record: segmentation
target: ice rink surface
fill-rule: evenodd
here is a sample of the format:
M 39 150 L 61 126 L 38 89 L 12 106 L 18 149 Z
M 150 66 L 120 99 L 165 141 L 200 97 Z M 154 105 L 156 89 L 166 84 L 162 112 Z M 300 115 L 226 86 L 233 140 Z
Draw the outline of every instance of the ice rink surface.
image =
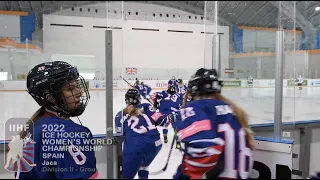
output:
M 274 120 L 274 100 L 275 88 L 226 88 L 221 92 L 224 96 L 231 100 L 246 111 L 249 116 L 250 124 L 255 124 L 272 123 Z M 283 122 L 287 122 L 315 120 L 320 119 L 320 112 L 317 108 L 320 103 L 320 88 L 316 87 L 304 87 L 301 91 L 296 87 L 285 87 L 283 90 Z M 29 118 L 39 107 L 38 105 L 27 92 L 0 92 L 0 113 L 2 126 L 8 118 Z M 105 134 L 106 130 L 106 108 L 105 91 L 90 91 L 91 98 L 86 110 L 83 115 L 79 117 L 80 121 L 91 130 L 93 134 Z M 113 91 L 113 116 L 125 106 L 124 99 L 125 91 Z M 0 139 L 5 139 L 3 130 L 1 132 Z M 72 118 L 75 122 L 79 123 L 78 118 Z
M 255 124 L 272 123 L 274 120 L 274 100 L 275 88 L 226 88 L 221 92 L 224 96 L 231 100 L 246 111 L 249 116 L 250 124 Z M 314 87 L 304 87 L 301 91 L 296 87 L 285 87 L 283 90 L 283 122 L 306 121 L 320 119 L 320 112 L 317 107 L 320 105 L 320 88 Z M 27 92 L 0 92 L 0 112 L 2 127 L 3 127 L 6 120 L 10 118 L 27 118 L 32 116 L 32 115 L 39 107 Z M 88 127 L 94 135 L 105 134 L 106 130 L 106 120 L 105 91 L 90 91 L 91 97 L 89 104 L 85 112 L 80 118 L 83 125 Z M 163 144 L 163 147 L 154 161 L 149 168 L 150 173 L 156 171 L 164 167 L 169 151 L 173 134 L 174 133 L 170 125 L 168 137 L 169 141 L 167 144 Z M 155 176 L 150 176 L 151 179 L 163 178 L 170 179 L 175 172 L 177 167 L 181 161 L 181 154 L 178 150 L 174 150 L 170 160 L 170 164 L 165 173 Z M 124 97 L 125 91 L 113 91 L 113 102 L 114 106 L 113 111 L 113 116 L 124 107 Z M 2 140 L 6 139 L 3 128 L 0 136 Z M 76 117 L 72 119 L 77 123 L 80 123 Z M 162 137 L 162 130 L 160 127 L 159 129 Z

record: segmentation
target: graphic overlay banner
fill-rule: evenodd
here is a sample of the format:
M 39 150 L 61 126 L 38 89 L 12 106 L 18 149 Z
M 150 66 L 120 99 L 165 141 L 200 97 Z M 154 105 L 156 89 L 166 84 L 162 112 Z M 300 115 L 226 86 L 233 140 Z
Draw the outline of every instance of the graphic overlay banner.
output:
M 5 123 L 5 137 L 8 141 L 8 145 L 7 154 L 5 151 L 5 160 L 4 164 L 5 164 L 4 168 L 10 172 L 29 172 L 36 165 L 34 161 L 34 147 L 35 143 L 31 136 L 34 134 L 33 129 L 33 122 L 27 123 L 30 120 L 27 118 L 9 118 Z M 22 131 L 25 131 L 26 133 L 21 134 Z
M 111 143 L 112 139 L 109 140 L 104 138 L 93 138 L 91 132 L 86 130 L 83 127 L 83 131 L 77 126 L 73 126 L 69 124 L 59 123 L 52 123 L 48 124 L 41 124 L 41 140 L 37 146 L 42 148 L 38 156 L 40 156 L 43 161 L 39 163 L 40 168 L 43 173 L 59 172 L 68 173 L 89 173 L 98 170 L 90 167 L 90 163 L 93 157 L 93 154 L 97 152 L 102 150 L 103 146 L 108 145 L 106 144 Z

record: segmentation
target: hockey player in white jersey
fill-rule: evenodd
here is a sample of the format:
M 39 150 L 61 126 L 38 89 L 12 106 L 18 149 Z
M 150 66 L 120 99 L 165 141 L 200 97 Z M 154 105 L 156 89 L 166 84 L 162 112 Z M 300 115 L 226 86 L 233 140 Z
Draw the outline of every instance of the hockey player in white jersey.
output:
M 250 87 L 248 88 L 253 87 L 253 79 L 251 75 L 247 78 L 248 87 Z
M 300 74 L 299 76 L 296 80 L 300 91 L 301 89 L 302 91 L 302 84 L 304 80 L 302 76 Z

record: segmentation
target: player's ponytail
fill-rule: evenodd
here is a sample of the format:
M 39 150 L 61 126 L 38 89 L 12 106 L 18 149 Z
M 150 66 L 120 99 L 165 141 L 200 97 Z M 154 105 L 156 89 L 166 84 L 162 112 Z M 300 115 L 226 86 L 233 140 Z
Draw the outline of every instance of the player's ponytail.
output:
M 31 125 L 35 123 L 40 117 L 44 115 L 45 111 L 45 109 L 46 108 L 42 107 L 40 108 L 34 113 L 30 119 L 26 124 L 30 126 L 28 127 L 32 127 Z M 23 138 L 28 134 L 28 131 L 21 131 L 20 133 L 20 137 Z
M 248 122 L 248 117 L 246 113 L 244 111 L 231 101 L 226 98 L 219 93 L 215 93 L 216 100 L 217 99 L 223 101 L 228 104 L 232 107 L 242 128 L 244 128 L 245 132 L 246 132 L 248 141 L 249 143 L 250 149 L 254 149 L 255 144 L 254 143 L 254 133 L 250 128 Z
M 131 116 L 135 116 L 139 114 L 139 110 L 133 105 L 129 105 L 124 109 L 123 113 L 124 111 L 124 115 L 127 114 L 129 114 Z

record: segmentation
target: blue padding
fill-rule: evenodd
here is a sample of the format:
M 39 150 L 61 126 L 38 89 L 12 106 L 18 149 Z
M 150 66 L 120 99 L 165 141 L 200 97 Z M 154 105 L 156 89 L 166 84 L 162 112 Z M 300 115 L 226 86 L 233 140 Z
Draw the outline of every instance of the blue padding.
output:
M 236 53 L 242 53 L 243 51 L 243 30 L 238 28 L 237 26 L 232 26 L 232 39 L 234 43 L 234 48 Z
M 275 139 L 271 138 L 256 136 L 255 135 L 255 140 L 261 141 L 272 142 L 286 144 L 293 144 L 294 142 L 294 140 L 283 139 L 279 141 Z
M 320 120 L 305 120 L 307 121 L 303 121 L 289 122 L 283 122 L 282 125 L 293 125 L 291 126 L 296 125 L 311 124 L 320 124 Z M 248 125 L 252 128 L 267 127 L 273 127 L 274 125 L 274 123 L 262 123 L 264 124 L 260 124 Z
M 301 50 L 306 50 L 306 36 L 305 32 L 302 32 L 301 48 Z M 317 44 L 319 44 L 319 39 L 317 35 Z
M 104 138 L 107 136 L 104 134 L 97 134 L 92 136 L 94 137 L 92 138 Z M 9 142 L 9 140 L 0 140 L 0 144 L 8 144 Z M 123 135 L 119 133 L 114 133 L 113 136 L 115 137 Z
M 8 144 L 9 142 L 9 140 L 0 140 L 0 144 Z
M 23 43 L 28 39 L 28 41 L 32 41 L 32 33 L 34 32 L 35 28 L 35 14 L 29 11 L 28 16 L 20 16 L 20 42 Z
M 294 141 L 292 140 L 288 140 L 284 139 L 280 141 L 278 141 L 272 138 L 268 138 L 264 137 L 255 136 L 255 139 L 261 141 L 274 142 L 288 144 L 293 144 Z M 107 136 L 103 134 L 96 134 L 98 135 L 93 135 L 93 138 L 104 138 Z M 8 140 L 4 141 L 2 141 L 4 140 L 0 141 L 0 144 L 8 144 L 9 142 Z M 113 136 L 116 137 L 122 135 L 119 133 L 114 133 Z
M 97 134 L 92 136 L 94 137 L 92 138 L 106 138 L 106 135 L 104 134 Z M 119 133 L 114 133 L 113 135 L 114 137 L 123 136 L 123 134 Z
M 317 32 L 317 49 L 320 49 L 320 32 Z
M 97 134 L 92 136 L 94 137 L 92 138 L 105 138 L 107 136 L 104 134 Z
M 293 122 L 285 122 L 281 124 L 285 125 L 295 125 L 312 124 L 319 124 L 320 122 L 320 120 L 308 120 L 304 121 L 296 121 L 295 123 Z M 274 123 L 268 123 L 264 124 L 260 124 L 250 125 L 251 128 L 262 127 L 270 127 L 274 126 Z M 272 142 L 279 142 L 271 138 L 257 137 L 259 136 L 255 137 L 256 140 Z M 92 136 L 94 137 L 92 138 L 104 138 L 107 136 L 104 134 L 97 134 Z M 294 143 L 293 142 L 292 140 L 281 140 L 280 143 L 290 144 Z M 0 144 L 7 144 L 10 142 L 7 140 L 0 140 Z M 114 133 L 113 136 L 115 137 L 123 135 L 119 133 Z M 292 143 L 290 142 L 292 141 Z

